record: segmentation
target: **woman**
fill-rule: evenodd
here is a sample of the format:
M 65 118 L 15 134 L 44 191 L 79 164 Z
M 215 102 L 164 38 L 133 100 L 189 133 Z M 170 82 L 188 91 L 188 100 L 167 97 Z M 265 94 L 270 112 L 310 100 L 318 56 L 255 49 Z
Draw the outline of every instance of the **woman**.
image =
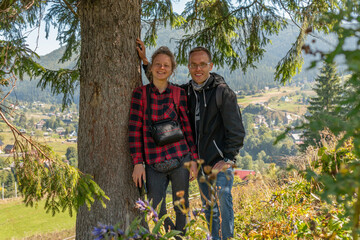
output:
M 191 131 L 189 120 L 187 116 L 187 110 L 186 95 L 184 90 L 178 87 L 171 85 L 168 80 L 173 73 L 176 66 L 175 58 L 171 51 L 166 47 L 161 47 L 152 54 L 151 63 L 149 67 L 152 78 L 152 82 L 146 86 L 140 87 L 134 90 L 131 103 L 129 127 L 129 138 L 130 150 L 134 164 L 134 168 L 132 176 L 134 182 L 137 187 L 142 187 L 142 183 L 145 179 L 148 193 L 148 198 L 155 208 L 162 200 L 159 216 L 160 218 L 167 213 L 166 208 L 166 188 L 171 180 L 173 203 L 181 198 L 181 193 L 177 197 L 177 192 L 184 191 L 185 206 L 188 207 L 188 196 L 189 180 L 195 180 L 197 154 Z M 165 119 L 171 119 L 180 123 L 181 128 L 184 138 L 179 141 L 160 146 L 155 142 L 150 130 L 151 125 Z M 184 228 L 186 223 L 186 215 L 182 213 L 178 206 L 174 206 L 176 214 L 176 223 L 174 224 L 169 217 L 165 221 L 165 226 L 166 230 L 173 229 L 185 232 Z M 179 162 L 180 166 L 172 170 L 163 173 L 156 168 L 160 165 L 173 162 L 174 160 Z M 184 163 L 190 161 L 191 175 L 187 169 L 183 167 Z M 179 103 L 176 107 L 176 100 L 174 95 L 178 96 Z M 148 117 L 151 110 L 151 115 L 149 120 Z M 177 95 L 174 93 L 181 93 Z

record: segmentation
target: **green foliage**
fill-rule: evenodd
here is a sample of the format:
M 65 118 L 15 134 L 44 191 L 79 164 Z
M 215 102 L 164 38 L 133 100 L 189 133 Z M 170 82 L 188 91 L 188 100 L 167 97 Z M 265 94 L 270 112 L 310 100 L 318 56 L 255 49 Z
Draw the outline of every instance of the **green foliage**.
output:
M 294 142 L 288 138 L 282 140 L 281 144 L 275 145 L 274 143 L 278 134 L 278 130 L 272 130 L 263 124 L 256 128 L 254 128 L 254 120 L 256 115 L 261 114 L 271 121 L 275 121 L 278 116 L 274 111 L 265 110 L 264 106 L 249 104 L 242 112 L 244 125 L 247 135 L 244 141 L 244 147 L 240 151 L 240 156 L 237 156 L 238 167 L 245 169 L 264 171 L 266 167 L 265 163 L 276 162 L 281 164 L 280 159 L 286 156 L 293 156 L 297 154 L 298 150 Z
M 15 194 L 15 177 L 12 171 L 8 170 L 0 170 L 0 189 L 2 190 L 3 185 L 4 187 L 4 197 L 6 198 L 13 197 Z
M 257 187 L 264 190 L 257 190 L 256 195 L 252 197 L 249 193 L 245 194 L 238 200 L 242 202 L 239 210 L 235 215 L 235 226 L 239 239 L 350 239 L 349 230 L 346 226 L 347 220 L 342 214 L 341 209 L 337 208 L 330 204 L 319 201 L 319 197 L 312 193 L 312 184 L 299 176 L 295 173 L 289 174 L 288 178 L 284 179 L 285 183 L 275 188 L 271 188 L 270 197 L 266 200 L 262 197 L 257 196 L 260 192 L 267 191 L 268 185 L 259 185 L 244 187 L 243 192 L 252 188 Z M 266 179 L 261 180 L 266 182 Z
M 146 27 L 146 31 L 144 39 L 144 42 L 152 46 L 156 46 L 156 41 L 158 37 L 157 32 L 159 26 L 162 25 L 165 27 L 170 23 L 171 28 L 178 27 L 184 22 L 184 18 L 173 11 L 173 9 L 171 1 L 155 1 L 143 0 L 142 3 L 142 15 L 141 13 L 142 21 Z
M 74 91 L 78 87 L 79 83 L 78 79 L 79 79 L 79 70 L 60 69 L 58 70 L 47 70 L 41 77 L 37 86 L 44 90 L 49 85 L 53 95 L 63 94 L 63 98 L 62 102 L 64 110 L 66 106 L 70 106 L 73 101 Z M 66 55 L 66 50 L 65 53 Z
M 163 226 L 165 219 L 170 215 L 166 214 L 159 219 L 157 212 L 159 209 L 159 207 L 156 212 L 150 205 L 148 201 L 144 201 L 139 199 L 136 203 L 136 207 L 144 214 L 147 227 L 143 227 L 144 223 L 142 218 L 138 217 L 131 222 L 127 229 L 123 230 L 118 227 L 118 225 L 113 226 L 111 225 L 107 226 L 99 223 L 98 227 L 94 227 L 92 234 L 98 239 L 116 239 L 120 240 L 127 239 L 156 239 L 163 240 L 170 239 L 175 236 L 180 234 L 181 231 L 173 230 L 166 232 Z
M 321 137 L 319 133 L 324 127 L 328 126 L 325 119 L 321 120 L 324 114 L 332 116 L 344 115 L 339 112 L 335 110 L 341 107 L 341 96 L 344 95 L 345 91 L 341 90 L 340 79 L 336 71 L 336 67 L 332 64 L 325 63 L 323 67 L 319 76 L 315 80 L 314 90 L 318 96 L 310 98 L 310 105 L 308 108 L 310 115 L 306 117 L 307 123 L 304 124 L 304 134 L 305 140 L 302 146 L 303 149 L 310 145 L 317 145 L 319 142 Z M 322 120 L 322 125 L 317 123 Z
M 264 55 L 264 46 L 270 42 L 268 36 L 273 34 L 277 34 L 279 30 L 287 25 L 286 21 L 276 14 L 276 9 L 262 1 L 258 1 L 246 4 L 235 4 L 228 1 L 190 1 L 186 5 L 183 15 L 186 21 L 181 27 L 185 31 L 186 35 L 178 42 L 177 60 L 182 64 L 186 64 L 189 50 L 195 46 L 206 46 L 213 54 L 213 62 L 217 65 L 224 66 L 228 66 L 232 71 L 240 67 L 244 71 L 249 67 L 255 67 L 254 62 L 258 61 Z
M 359 99 L 360 91 L 360 38 L 359 34 L 360 28 L 360 18 L 358 13 L 360 6 L 359 1 L 353 0 L 347 0 L 342 3 L 342 8 L 337 11 L 330 11 L 318 19 L 318 23 L 326 24 L 331 23 L 333 30 L 337 33 L 339 40 L 333 50 L 325 54 L 323 52 L 324 60 L 328 63 L 333 63 L 337 56 L 343 55 L 345 60 L 346 70 L 352 75 L 345 83 L 346 94 L 344 94 L 341 106 L 346 106 L 345 119 L 342 118 L 343 108 L 339 107 L 335 110 L 335 114 L 331 115 L 325 113 L 321 114 L 318 120 L 312 124 L 317 125 L 328 126 L 329 130 L 336 136 L 342 136 L 333 152 L 321 151 L 319 153 L 323 162 L 329 162 L 329 167 L 326 167 L 322 174 L 314 175 L 311 176 L 324 184 L 324 189 L 322 196 L 326 201 L 335 200 L 339 203 L 344 205 L 345 211 L 345 216 L 349 217 L 352 228 L 352 233 L 353 239 L 358 239 L 360 226 L 359 222 L 360 210 L 359 174 L 360 144 L 360 137 L 359 133 L 360 125 L 360 103 Z M 355 155 L 349 159 L 345 158 L 340 166 L 340 171 L 334 171 L 338 165 L 331 162 L 338 158 L 331 157 L 331 155 L 343 155 L 344 149 L 340 148 L 347 141 L 353 141 L 353 148 L 345 147 L 349 153 Z M 345 41 L 354 41 L 354 47 L 349 49 L 344 47 Z M 345 156 L 347 155 L 345 150 Z
M 44 146 L 33 141 L 31 143 L 25 140 L 21 141 L 17 140 L 15 144 L 16 153 L 15 158 L 15 165 L 16 175 L 19 183 L 19 187 L 24 196 L 24 201 L 26 205 L 32 206 L 45 197 L 45 208 L 47 212 L 51 212 L 54 215 L 60 212 L 68 211 L 70 215 L 85 203 L 89 209 L 91 205 L 96 200 L 105 206 L 104 199 L 109 199 L 100 188 L 93 180 L 91 176 L 83 174 L 77 169 L 57 159 L 48 147 Z
M 360 202 L 359 192 L 360 186 L 360 161 L 354 153 L 354 146 L 351 140 L 347 141 L 342 147 L 336 149 L 337 139 L 332 135 L 330 135 L 330 141 L 327 137 L 327 142 L 333 143 L 329 145 L 323 140 L 323 146 L 317 150 L 318 158 L 312 162 L 312 168 L 307 170 L 307 177 L 309 181 L 314 181 L 316 185 L 320 187 L 319 195 L 330 204 L 336 204 L 344 209 L 343 217 L 351 220 L 346 225 L 347 228 L 352 228 L 353 232 L 353 236 L 358 235 L 357 230 L 359 226 Z
M 72 158 L 77 158 L 77 152 L 75 147 L 68 147 L 66 150 L 65 157 L 66 155 L 67 160 L 70 160 Z

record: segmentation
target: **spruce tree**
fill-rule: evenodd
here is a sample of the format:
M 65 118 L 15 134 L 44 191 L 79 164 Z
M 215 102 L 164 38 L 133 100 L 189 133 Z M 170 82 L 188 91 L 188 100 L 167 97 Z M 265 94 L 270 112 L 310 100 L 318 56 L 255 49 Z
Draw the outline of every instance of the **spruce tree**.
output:
M 317 123 L 325 116 L 333 116 L 338 114 L 337 109 L 340 105 L 342 92 L 341 81 L 336 68 L 335 64 L 324 63 L 324 65 L 321 70 L 320 73 L 315 80 L 315 84 L 313 89 L 316 93 L 316 96 L 311 98 L 309 102 L 310 106 L 308 108 L 309 115 L 305 117 L 307 121 L 305 125 L 304 136 L 304 143 L 302 146 L 303 149 L 310 145 L 317 145 L 321 138 L 319 131 L 323 129 L 326 125 L 319 126 Z

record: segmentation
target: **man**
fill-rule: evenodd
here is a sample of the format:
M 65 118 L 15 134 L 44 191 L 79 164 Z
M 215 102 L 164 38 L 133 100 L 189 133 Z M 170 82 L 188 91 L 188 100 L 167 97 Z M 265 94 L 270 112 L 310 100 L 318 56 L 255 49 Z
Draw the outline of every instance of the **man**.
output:
M 197 144 L 199 157 L 204 160 L 198 179 L 203 205 L 206 206 L 205 213 L 214 240 L 219 239 L 227 239 L 233 237 L 234 231 L 234 217 L 231 191 L 233 184 L 234 173 L 232 168 L 235 163 L 235 158 L 243 144 L 245 133 L 235 93 L 230 89 L 221 76 L 215 73 L 211 73 L 213 66 L 211 59 L 211 54 L 206 48 L 200 47 L 196 47 L 190 51 L 188 67 L 192 79 L 186 84 L 182 86 L 187 92 L 188 98 L 188 103 L 189 117 L 195 139 Z M 139 55 L 145 64 L 146 60 L 145 54 L 145 48 L 142 42 L 137 42 L 141 45 L 142 49 L 138 48 Z M 205 181 L 207 180 L 216 185 L 216 197 L 214 201 L 212 196 L 213 192 Z M 210 169 L 206 166 L 212 167 L 212 175 L 205 176 L 204 169 Z M 215 179 L 211 178 L 216 175 Z

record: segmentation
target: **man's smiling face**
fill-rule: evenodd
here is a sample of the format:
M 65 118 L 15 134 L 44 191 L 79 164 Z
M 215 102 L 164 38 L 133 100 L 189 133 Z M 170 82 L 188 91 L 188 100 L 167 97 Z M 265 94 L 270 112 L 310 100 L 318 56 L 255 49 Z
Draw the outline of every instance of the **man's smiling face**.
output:
M 201 84 L 207 80 L 213 67 L 213 63 L 211 62 L 209 57 L 205 51 L 197 51 L 192 53 L 189 57 L 189 61 L 188 68 L 192 78 L 197 84 Z

